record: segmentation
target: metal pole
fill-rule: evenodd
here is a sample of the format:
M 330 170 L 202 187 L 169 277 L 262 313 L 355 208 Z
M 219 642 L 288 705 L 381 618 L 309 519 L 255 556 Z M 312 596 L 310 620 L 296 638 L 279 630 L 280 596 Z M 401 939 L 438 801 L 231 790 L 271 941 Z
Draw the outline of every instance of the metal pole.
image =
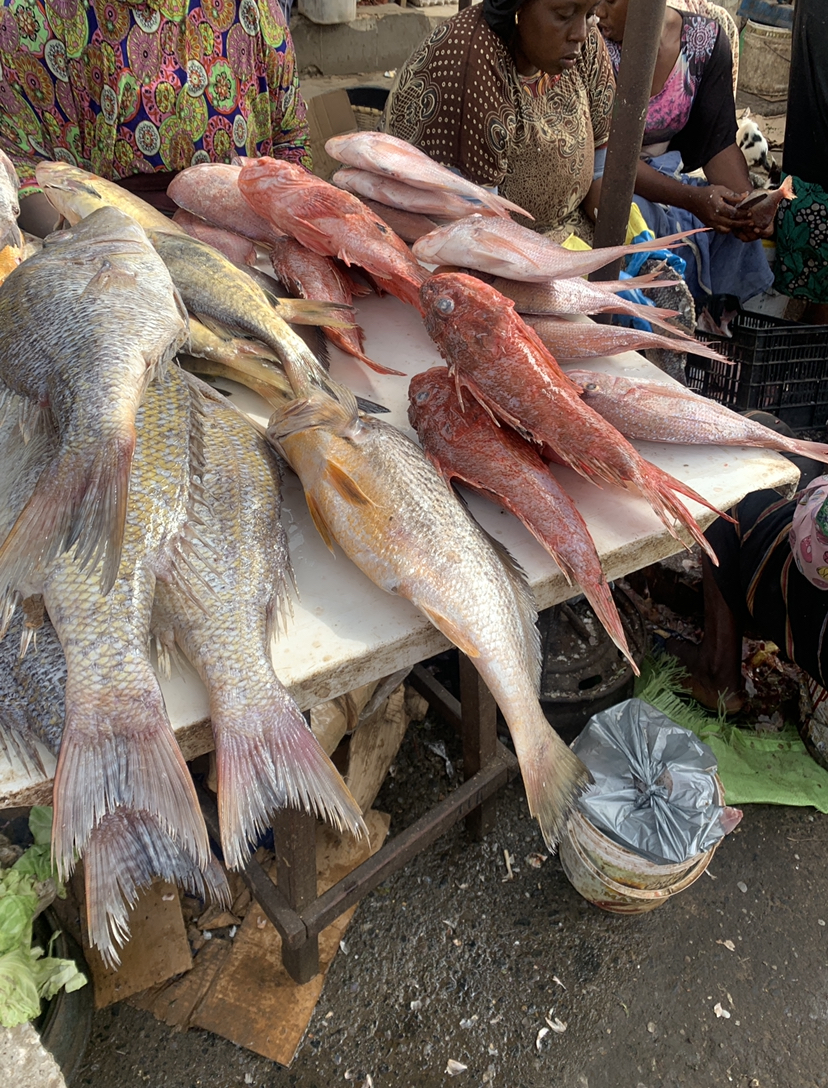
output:
M 652 82 L 664 18 L 666 0 L 630 0 L 618 75 L 616 96 L 594 236 L 594 248 L 624 244 L 639 155 L 644 132 Z M 590 280 L 613 280 L 618 278 L 620 264 L 619 260 L 589 275 Z

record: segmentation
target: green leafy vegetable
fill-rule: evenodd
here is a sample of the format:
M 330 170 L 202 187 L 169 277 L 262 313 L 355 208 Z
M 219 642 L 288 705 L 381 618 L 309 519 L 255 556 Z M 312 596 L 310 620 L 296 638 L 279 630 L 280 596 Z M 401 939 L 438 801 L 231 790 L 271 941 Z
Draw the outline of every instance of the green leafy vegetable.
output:
M 35 843 L 22 855 L 11 869 L 0 869 L 0 1026 L 11 1027 L 37 1017 L 41 1013 L 41 1000 L 50 1000 L 62 987 L 71 992 L 86 984 L 87 980 L 74 961 L 51 956 L 40 947 L 32 945 L 32 926 L 34 918 L 54 897 L 56 889 L 59 895 L 66 895 L 51 867 L 50 852 L 52 809 L 44 807 L 36 807 L 31 810 L 29 825 Z

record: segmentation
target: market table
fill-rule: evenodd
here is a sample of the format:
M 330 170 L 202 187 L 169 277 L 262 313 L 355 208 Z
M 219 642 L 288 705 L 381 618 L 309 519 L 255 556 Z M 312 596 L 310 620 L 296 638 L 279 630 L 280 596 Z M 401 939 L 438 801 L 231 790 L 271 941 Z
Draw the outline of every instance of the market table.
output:
M 378 590 L 339 550 L 332 556 L 312 524 L 298 480 L 289 472 L 285 478 L 283 515 L 298 591 L 292 619 L 273 647 L 274 668 L 304 710 L 376 680 L 397 674 L 448 648 L 450 644 L 411 603 Z M 316 937 L 328 923 L 460 819 L 471 818 L 479 835 L 492 823 L 491 796 L 516 770 L 515 758 L 496 740 L 494 702 L 462 653 L 460 703 L 443 697 L 443 705 L 462 728 L 466 781 L 439 805 L 317 900 L 312 818 L 288 811 L 274 821 L 279 887 L 253 864 L 244 876 L 282 936 L 286 967 L 301 982 L 316 973 Z M 599 488 L 565 467 L 551 469 L 570 494 L 589 526 L 608 580 L 620 577 L 676 553 L 681 547 L 643 499 L 610 486 Z M 791 494 L 799 474 L 790 461 L 771 451 L 681 446 L 636 442 L 643 455 L 694 488 L 718 507 L 725 510 L 751 491 L 770 487 Z M 358 302 L 358 317 L 366 332 L 366 353 L 374 359 L 411 375 L 443 363 L 415 310 L 393 298 L 371 296 Z M 492 536 L 505 545 L 526 572 L 540 610 L 577 595 L 552 559 L 514 516 L 480 497 L 465 492 L 472 513 Z M 181 674 L 161 683 L 171 721 L 185 759 L 190 760 L 213 749 L 207 693 L 195 672 L 183 662 Z M 363 396 L 382 403 L 391 411 L 382 417 L 414 438 L 407 416 L 407 378 L 376 374 L 332 347 L 331 374 Z M 0 752 L 0 808 L 50 803 L 55 760 L 43 749 L 44 774 L 33 779 Z M 636 352 L 584 362 L 581 367 L 665 380 L 666 376 Z M 239 407 L 263 424 L 269 415 L 266 404 L 243 386 L 217 381 Z M 204 795 L 203 805 L 211 836 L 218 842 L 214 803 Z M 688 500 L 688 507 L 704 528 L 713 520 L 714 513 Z M 442 696 L 432 684 L 428 696 Z M 430 686 L 421 672 L 420 685 Z

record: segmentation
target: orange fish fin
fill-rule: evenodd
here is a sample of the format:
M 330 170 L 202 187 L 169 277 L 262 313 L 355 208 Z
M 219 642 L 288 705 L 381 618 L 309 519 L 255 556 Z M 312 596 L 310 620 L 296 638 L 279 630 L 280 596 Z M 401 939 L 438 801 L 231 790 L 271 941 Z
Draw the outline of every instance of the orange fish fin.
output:
M 543 271 L 543 267 L 527 255 L 522 247 L 508 241 L 499 234 L 483 228 L 478 228 L 475 232 L 475 237 L 483 244 L 490 244 L 497 253 L 510 252 L 520 257 L 522 261 L 529 263 L 539 271 Z
M 330 460 L 327 465 L 326 478 L 336 492 L 346 501 L 354 505 L 365 506 L 371 506 L 375 505 L 372 499 L 366 496 L 354 479 L 342 466 Z
M 477 659 L 480 655 L 480 650 L 471 644 L 465 634 L 459 630 L 454 622 L 439 614 L 421 603 L 420 608 L 437 629 L 442 633 L 462 652 L 471 659 Z
M 310 514 L 313 522 L 316 528 L 330 552 L 334 555 L 334 539 L 328 527 L 321 510 L 315 499 L 310 493 L 306 491 L 305 496 Z

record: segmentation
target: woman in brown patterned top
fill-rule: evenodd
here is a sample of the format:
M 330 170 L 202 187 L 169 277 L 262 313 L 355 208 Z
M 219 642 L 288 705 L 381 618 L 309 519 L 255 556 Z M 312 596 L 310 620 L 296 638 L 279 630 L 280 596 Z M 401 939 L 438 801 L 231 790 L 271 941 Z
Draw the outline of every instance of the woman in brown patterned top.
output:
M 614 97 L 614 74 L 601 36 L 588 20 L 597 0 L 485 0 L 442 23 L 414 52 L 399 73 L 386 105 L 383 129 L 419 147 L 437 161 L 456 170 L 478 184 L 490 186 L 531 213 L 536 219 L 534 226 L 560 240 L 574 231 L 591 241 L 594 204 L 589 198 L 595 180 L 601 177 Z

